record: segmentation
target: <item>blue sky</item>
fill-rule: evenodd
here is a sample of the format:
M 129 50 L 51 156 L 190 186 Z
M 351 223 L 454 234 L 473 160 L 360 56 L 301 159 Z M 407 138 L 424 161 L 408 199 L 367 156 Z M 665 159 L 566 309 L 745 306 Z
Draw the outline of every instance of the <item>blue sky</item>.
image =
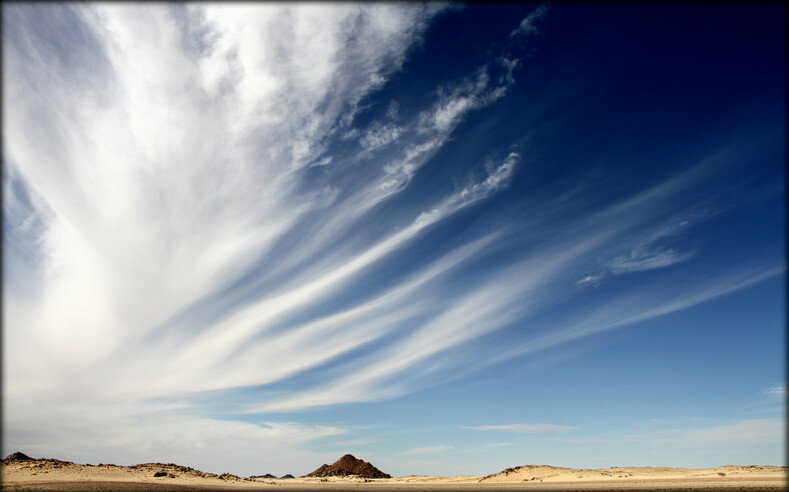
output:
M 393 474 L 484 474 L 527 463 L 577 467 L 787 464 L 785 452 L 785 12 L 782 4 L 737 5 L 395 4 L 113 4 L 61 5 L 3 3 L 3 450 L 91 463 L 175 462 L 213 472 L 303 474 L 350 452 Z

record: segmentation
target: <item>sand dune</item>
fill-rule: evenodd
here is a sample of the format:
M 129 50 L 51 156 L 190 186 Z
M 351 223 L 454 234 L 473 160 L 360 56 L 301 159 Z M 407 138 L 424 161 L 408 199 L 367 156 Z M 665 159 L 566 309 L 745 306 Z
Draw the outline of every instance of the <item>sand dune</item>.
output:
M 556 482 L 571 481 L 620 481 L 624 478 L 627 482 L 648 479 L 677 479 L 731 477 L 762 477 L 782 475 L 786 476 L 787 468 L 768 466 L 736 466 L 730 465 L 708 469 L 695 469 L 656 467 L 615 467 L 604 469 L 576 469 L 547 466 L 539 466 L 527 465 L 505 470 L 500 473 L 486 476 L 481 478 L 480 482 L 501 483 L 507 483 L 529 481 Z
M 130 466 L 118 466 L 110 464 L 88 465 L 52 459 L 5 459 L 2 465 L 2 490 L 147 490 L 168 491 L 243 490 L 314 490 L 318 489 L 337 490 L 379 489 L 461 490 L 465 489 L 496 490 L 658 490 L 786 490 L 789 474 L 786 467 L 766 466 L 725 466 L 707 469 L 661 468 L 655 467 L 616 467 L 605 469 L 579 469 L 529 465 L 506 469 L 499 473 L 485 476 L 462 476 L 450 477 L 408 476 L 385 479 L 372 479 L 352 475 L 340 477 L 304 477 L 292 479 L 269 479 L 239 477 L 228 473 L 217 475 L 174 464 L 148 463 Z

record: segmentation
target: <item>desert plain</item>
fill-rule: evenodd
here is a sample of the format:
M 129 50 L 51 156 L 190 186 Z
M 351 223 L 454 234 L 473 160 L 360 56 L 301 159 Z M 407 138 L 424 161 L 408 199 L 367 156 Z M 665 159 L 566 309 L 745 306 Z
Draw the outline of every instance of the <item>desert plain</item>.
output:
M 731 465 L 702 469 L 656 467 L 614 467 L 603 469 L 578 469 L 541 465 L 528 465 L 508 468 L 492 475 L 468 475 L 448 477 L 420 476 L 406 476 L 387 478 L 370 478 L 359 475 L 333 475 L 332 467 L 325 465 L 314 473 L 323 471 L 324 476 L 306 476 L 294 478 L 241 477 L 227 473 L 219 474 L 205 473 L 189 467 L 174 464 L 150 463 L 127 466 L 108 464 L 81 464 L 54 459 L 32 458 L 15 453 L 1 462 L 2 490 L 103 491 L 147 491 L 176 492 L 216 490 L 221 491 L 266 491 L 411 490 L 439 491 L 444 490 L 527 490 L 538 491 L 661 490 L 666 491 L 719 490 L 743 491 L 758 490 L 787 490 L 789 472 L 785 466 L 737 466 Z

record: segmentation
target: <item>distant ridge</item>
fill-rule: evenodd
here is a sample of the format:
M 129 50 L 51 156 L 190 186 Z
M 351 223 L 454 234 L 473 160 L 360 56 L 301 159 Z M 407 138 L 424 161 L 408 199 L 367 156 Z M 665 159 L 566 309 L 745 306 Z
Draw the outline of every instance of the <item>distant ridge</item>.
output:
M 305 491 L 320 482 L 327 482 L 328 492 L 354 489 L 359 492 L 368 487 L 362 482 L 373 482 L 415 492 L 435 490 L 459 490 L 453 486 L 462 484 L 471 491 L 474 483 L 484 482 L 483 489 L 488 485 L 507 487 L 509 491 L 524 490 L 541 482 L 551 483 L 550 490 L 592 490 L 584 487 L 584 483 L 606 482 L 613 487 L 592 487 L 596 490 L 644 491 L 653 490 L 729 490 L 786 490 L 789 467 L 764 465 L 728 465 L 714 468 L 696 469 L 642 466 L 638 467 L 611 467 L 603 469 L 579 469 L 540 465 L 527 465 L 504 469 L 496 474 L 484 476 L 470 475 L 449 477 L 417 476 L 412 475 L 393 478 L 366 462 L 347 454 L 332 465 L 324 465 L 306 477 L 320 477 L 293 481 L 266 481 L 267 485 L 278 485 Z M 225 485 L 239 485 L 243 482 L 260 485 L 264 483 L 253 478 L 241 478 L 230 473 L 214 474 L 171 463 L 146 463 L 128 466 L 101 463 L 97 465 L 76 463 L 49 458 L 36 458 L 17 452 L 7 456 L 0 464 L 0 489 L 6 490 L 6 481 L 10 482 L 12 488 L 21 483 L 36 481 L 35 475 L 48 474 L 40 484 L 53 483 L 74 484 L 75 488 L 54 486 L 51 490 L 75 491 L 80 490 L 163 490 L 232 490 Z M 709 486 L 699 487 L 700 481 L 709 482 Z M 572 486 L 568 489 L 562 486 L 563 481 Z M 113 485 L 119 487 L 123 484 L 130 486 L 117 489 Z M 325 477 L 340 478 L 338 482 Z M 391 478 L 386 481 L 375 480 L 381 478 Z M 715 484 L 726 485 L 717 489 Z
M 389 474 L 384 473 L 368 462 L 356 458 L 350 454 L 346 454 L 331 465 L 324 464 L 314 471 L 303 477 L 321 477 L 344 476 L 354 475 L 365 478 L 392 478 Z

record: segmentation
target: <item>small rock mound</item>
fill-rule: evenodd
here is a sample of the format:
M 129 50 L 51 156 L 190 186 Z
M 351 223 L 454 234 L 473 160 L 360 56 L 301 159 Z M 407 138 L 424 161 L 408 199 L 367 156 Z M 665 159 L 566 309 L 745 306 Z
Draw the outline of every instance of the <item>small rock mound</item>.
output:
M 260 478 L 270 479 L 277 478 L 277 477 L 269 473 L 268 473 L 264 475 L 255 475 L 248 477 L 253 479 Z
M 365 478 L 391 478 L 391 476 L 381 471 L 368 462 L 356 458 L 350 454 L 346 454 L 333 464 L 329 465 L 325 464 L 304 477 L 319 477 L 348 476 L 353 475 Z
M 283 476 L 282 475 L 281 479 L 294 479 L 295 477 L 291 474 L 287 474 Z
M 15 462 L 32 461 L 36 460 L 23 453 L 19 452 L 14 452 L 6 457 L 3 461 L 4 464 Z
M 171 463 L 160 463 L 147 463 L 132 465 L 125 467 L 130 470 L 139 470 L 147 472 L 165 472 L 169 478 L 170 473 L 174 477 L 182 475 L 194 477 L 206 477 L 211 476 L 193 468 Z M 117 465 L 108 465 L 112 467 Z

